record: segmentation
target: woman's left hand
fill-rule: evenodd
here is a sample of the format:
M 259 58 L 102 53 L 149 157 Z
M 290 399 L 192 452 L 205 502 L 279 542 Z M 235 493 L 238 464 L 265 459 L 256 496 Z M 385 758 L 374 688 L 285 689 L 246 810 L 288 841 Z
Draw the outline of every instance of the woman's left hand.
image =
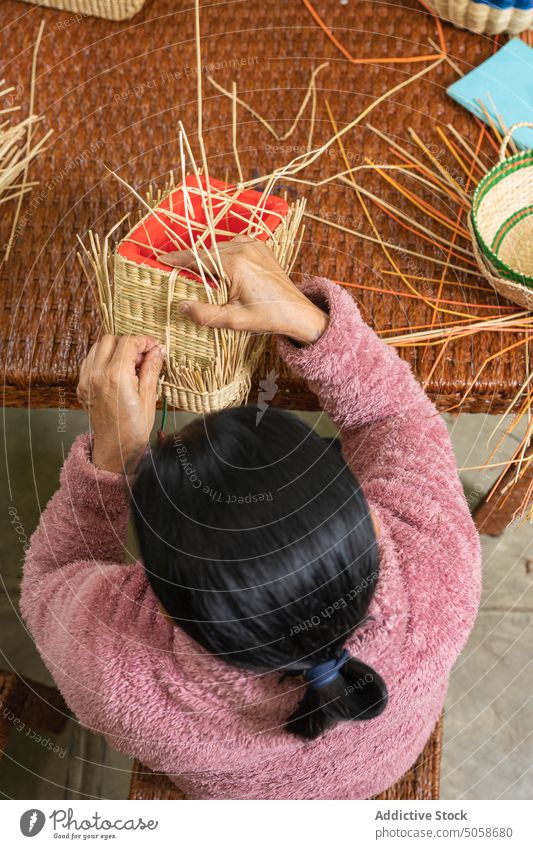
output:
M 146 448 L 154 422 L 157 394 L 157 386 L 164 359 L 164 348 L 151 336 L 121 336 L 105 335 L 91 349 L 81 366 L 77 397 L 90 416 L 94 438 L 93 451 L 93 462 L 96 467 L 112 472 L 125 473 L 134 472 Z

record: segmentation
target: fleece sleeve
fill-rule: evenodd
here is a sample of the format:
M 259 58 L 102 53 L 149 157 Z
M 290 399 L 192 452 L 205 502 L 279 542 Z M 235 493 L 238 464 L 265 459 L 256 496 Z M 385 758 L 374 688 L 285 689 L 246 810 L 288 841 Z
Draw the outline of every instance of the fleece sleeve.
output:
M 127 686 L 133 687 L 127 667 L 130 657 L 136 657 L 147 663 L 145 654 L 167 649 L 172 628 L 162 615 L 149 585 L 142 564 L 124 564 L 124 546 L 129 515 L 131 478 L 99 470 L 92 463 L 90 438 L 85 434 L 75 442 L 61 472 L 60 487 L 43 511 L 39 525 L 32 537 L 25 563 L 21 591 L 21 609 L 24 620 L 47 667 L 56 681 L 68 704 L 82 722 L 95 730 L 106 732 L 112 717 L 120 715 L 120 705 L 113 711 L 110 707 L 112 696 L 121 687 L 123 704 Z
M 323 279 L 314 278 L 305 281 L 302 288 L 309 298 L 329 313 L 329 325 L 316 344 L 299 348 L 286 339 L 279 340 L 280 355 L 294 371 L 303 377 L 339 430 L 345 459 L 361 485 L 371 507 L 394 540 L 411 602 L 411 626 L 423 649 L 424 634 L 440 629 L 440 640 L 459 645 L 464 642 L 476 615 L 480 590 L 480 560 L 479 541 L 463 492 L 445 423 L 414 377 L 409 366 L 364 323 L 353 299 L 339 286 Z

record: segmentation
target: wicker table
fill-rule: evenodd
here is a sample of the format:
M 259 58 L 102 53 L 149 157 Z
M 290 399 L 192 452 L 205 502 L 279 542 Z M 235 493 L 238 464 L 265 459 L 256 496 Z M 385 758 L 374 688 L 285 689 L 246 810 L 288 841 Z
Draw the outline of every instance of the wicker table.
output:
M 24 203 L 12 256 L 0 269 L 0 348 L 5 406 L 74 406 L 78 366 L 100 330 L 94 297 L 75 260 L 76 236 L 92 228 L 103 234 L 132 204 L 131 197 L 104 168 L 104 163 L 142 191 L 178 164 L 177 120 L 185 121 L 194 146 L 196 128 L 194 23 L 189 4 L 177 11 L 174 0 L 149 0 L 134 21 L 114 23 L 2 0 L 1 75 L 19 86 L 16 97 L 26 109 L 32 48 L 41 18 L 46 21 L 38 68 L 36 108 L 44 114 L 46 126 L 56 130 L 49 146 L 29 175 L 41 183 Z M 272 122 L 280 134 L 288 129 L 307 88 L 310 71 L 324 60 L 330 64 L 319 76 L 315 144 L 332 134 L 324 102 L 326 96 L 340 125 L 420 65 L 354 65 L 346 61 L 299 2 L 288 3 L 260 0 L 236 0 L 223 5 L 202 3 L 204 114 L 204 132 L 211 174 L 236 176 L 231 139 L 231 103 L 208 84 L 209 74 L 227 88 L 235 78 L 241 95 Z M 355 56 L 396 56 L 433 51 L 428 40 L 435 37 L 434 20 L 413 0 L 402 0 L 396 5 L 361 0 L 356 11 L 334 0 L 316 0 L 316 7 Z M 400 290 L 399 280 L 379 274 L 388 264 L 379 246 L 309 220 L 296 274 L 306 272 Z M 445 62 L 423 79 L 404 89 L 372 113 L 372 124 L 405 140 L 411 125 L 425 138 L 430 131 L 427 115 L 444 124 L 451 120 L 462 133 L 476 135 L 474 121 L 445 95 L 444 89 L 457 75 Z M 455 343 L 433 373 L 426 388 L 442 410 L 457 402 L 483 361 L 507 342 L 494 333 Z M 247 113 L 240 109 L 238 142 L 245 176 L 267 171 L 306 149 L 310 109 L 288 140 L 279 143 Z M 519 389 L 527 370 L 522 347 L 495 361 L 484 372 L 464 409 L 501 413 Z M 431 309 L 413 299 L 355 289 L 365 319 L 378 329 L 415 326 L 431 321 Z M 309 194 L 309 210 L 350 229 L 367 230 L 351 190 L 334 182 Z M 258 380 L 273 368 L 279 389 L 272 403 L 307 410 L 316 408 L 316 400 L 302 384 L 294 381 L 272 354 L 261 364 Z M 485 59 L 493 48 L 489 39 L 445 26 L 449 54 L 465 70 Z M 391 159 L 383 143 L 362 125 L 346 137 L 347 154 L 355 164 L 368 155 L 377 162 Z M 382 237 L 412 250 L 422 250 L 417 237 L 399 229 L 388 217 L 377 215 Z M 403 351 L 422 382 L 430 374 L 438 349 Z M 336 148 L 308 171 L 312 178 L 343 171 L 343 162 Z M 433 276 L 436 266 L 417 260 L 408 273 Z M 496 296 L 476 291 L 476 301 L 497 306 Z M 8 239 L 9 223 L 0 221 L 0 246 Z M 383 184 L 368 180 L 369 187 L 384 192 Z M 450 295 L 445 286 L 443 297 L 457 297 L 456 287 Z

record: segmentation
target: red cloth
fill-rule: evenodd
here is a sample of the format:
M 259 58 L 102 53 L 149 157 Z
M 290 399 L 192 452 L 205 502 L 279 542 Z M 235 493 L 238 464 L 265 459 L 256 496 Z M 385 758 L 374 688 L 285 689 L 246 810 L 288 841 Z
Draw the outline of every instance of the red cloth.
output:
M 205 209 L 201 194 L 192 192 L 186 193 L 180 185 L 158 206 L 156 211 L 149 216 L 118 247 L 118 253 L 131 261 L 166 271 L 171 268 L 155 259 L 154 248 L 165 253 L 192 246 L 192 239 L 188 224 L 174 219 L 163 213 L 167 210 L 189 219 L 193 236 L 202 235 L 206 221 Z M 268 238 L 268 230 L 261 228 L 261 223 L 273 232 L 288 212 L 288 201 L 274 195 L 262 196 L 261 191 L 247 190 L 236 194 L 229 209 L 217 224 L 217 228 L 227 231 L 227 235 L 219 234 L 217 241 L 225 241 L 247 230 L 250 220 L 259 222 L 259 228 L 252 227 L 252 232 L 257 239 L 265 242 Z M 235 192 L 235 187 L 210 177 L 209 184 L 213 190 Z M 214 220 L 223 207 L 226 201 L 215 194 L 212 202 Z M 185 180 L 185 186 L 198 189 L 199 183 L 195 175 L 188 175 Z M 243 204 L 257 206 L 261 200 L 260 211 L 254 219 L 250 211 Z M 182 270 L 181 275 L 199 280 L 198 274 Z M 203 246 L 207 248 L 211 247 L 211 236 L 205 239 Z M 207 184 L 205 177 L 200 176 L 200 185 L 204 190 Z M 169 230 L 179 238 L 173 240 Z M 190 203 L 186 207 L 186 194 Z

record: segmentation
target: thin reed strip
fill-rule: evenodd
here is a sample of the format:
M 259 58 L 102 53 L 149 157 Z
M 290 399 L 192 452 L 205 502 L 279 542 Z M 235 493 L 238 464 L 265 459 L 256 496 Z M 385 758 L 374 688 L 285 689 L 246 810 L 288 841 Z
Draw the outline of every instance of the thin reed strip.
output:
M 342 54 L 344 57 L 354 64 L 406 64 L 429 61 L 432 61 L 436 56 L 443 59 L 446 57 L 446 45 L 442 25 L 437 15 L 422 0 L 418 0 L 424 8 L 433 16 L 437 30 L 440 44 L 440 52 L 433 54 L 427 55 L 392 57 L 388 56 L 382 57 L 354 57 L 335 36 L 318 13 L 310 0 L 303 0 L 304 5 L 315 21 L 329 39 Z
M 473 172 L 475 165 L 474 159 L 472 158 L 470 166 L 466 171 L 467 180 L 465 187 L 468 190 L 473 179 Z M 442 273 L 437 295 L 437 302 L 441 298 L 447 271 L 445 266 Z M 485 128 L 483 127 L 480 132 L 476 147 L 476 155 L 479 151 L 485 134 Z M 461 222 L 464 210 L 461 206 L 458 207 L 456 220 L 458 224 Z M 451 247 L 445 260 L 449 262 L 453 254 Z M 444 133 L 437 127 L 444 141 L 448 142 L 448 141 Z M 456 238 L 455 234 L 452 238 L 452 244 L 455 244 Z M 436 314 L 433 315 L 433 323 L 435 322 Z
M 428 215 L 434 220 L 439 222 L 445 227 L 453 232 L 464 236 L 464 238 L 469 239 L 468 231 L 463 228 L 459 228 L 456 224 L 432 205 L 412 192 L 404 188 L 398 181 L 391 177 L 378 166 L 370 160 L 366 160 L 374 166 L 375 170 L 379 174 L 402 195 L 408 199 L 413 205 Z
M 438 60 L 415 74 L 410 76 L 394 86 L 374 100 L 341 130 L 322 145 L 309 153 L 305 152 L 297 156 L 287 164 L 266 175 L 244 183 L 243 188 L 251 187 L 260 182 L 272 181 L 272 185 L 278 180 L 283 179 L 288 176 L 293 176 L 313 163 L 324 153 L 337 142 L 337 137 L 342 137 L 363 121 L 368 115 L 390 97 L 429 73 L 440 65 L 443 61 L 440 57 Z
M 392 217 L 400 226 L 418 235 L 425 240 L 437 247 L 451 247 L 454 256 L 475 268 L 477 264 L 469 257 L 473 254 L 468 248 L 464 248 L 459 245 L 455 245 L 446 238 L 424 226 L 417 220 L 409 216 L 400 209 L 387 202 L 365 189 L 359 184 L 355 187 L 359 193 L 373 201 L 377 206 Z M 354 186 L 347 180 L 343 179 L 342 182 Z
M 312 100 L 311 125 L 308 141 L 309 147 L 312 139 L 312 127 L 314 123 L 316 108 L 316 78 L 320 71 L 329 66 L 329 62 L 324 62 L 316 68 L 312 70 L 307 90 L 293 122 L 288 130 L 284 134 L 279 134 L 272 125 L 258 112 L 241 98 L 234 96 L 233 89 L 230 91 L 222 86 L 211 77 L 207 78 L 211 85 L 219 92 L 245 109 L 265 127 L 277 141 L 283 141 L 289 138 L 294 132 L 297 126 L 300 121 L 310 99 Z
M 389 249 L 398 251 L 405 255 L 414 256 L 437 265 L 447 265 L 447 267 L 465 274 L 472 275 L 483 279 L 483 275 L 477 270 L 454 264 L 448 264 L 443 260 L 415 251 L 393 243 L 387 242 L 362 232 L 354 230 L 338 223 L 322 218 L 307 211 L 303 213 L 305 217 L 318 222 L 326 226 L 329 226 L 360 238 L 380 245 L 384 245 Z M 402 272 L 396 272 L 401 276 Z

